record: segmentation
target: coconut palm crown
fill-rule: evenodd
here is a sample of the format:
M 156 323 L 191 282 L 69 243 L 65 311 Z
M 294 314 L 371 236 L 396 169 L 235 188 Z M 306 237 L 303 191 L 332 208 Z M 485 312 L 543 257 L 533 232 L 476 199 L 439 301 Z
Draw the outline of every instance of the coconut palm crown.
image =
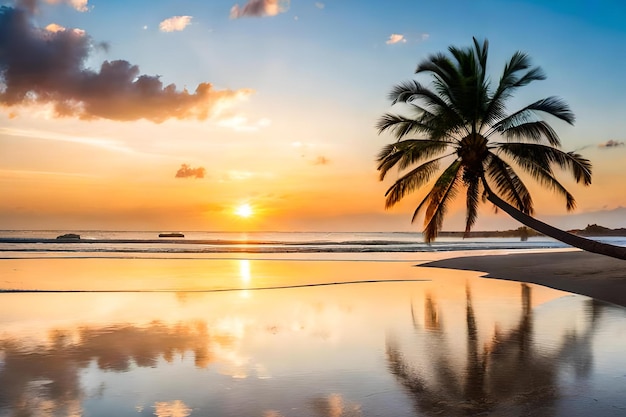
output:
M 479 202 L 488 200 L 506 211 L 502 204 L 513 207 L 526 216 L 532 215 L 534 210 L 530 192 L 516 171 L 525 173 L 564 198 L 566 210 L 573 210 L 576 204 L 574 198 L 557 179 L 553 168 L 558 168 L 571 174 L 576 182 L 587 185 L 591 183 L 591 162 L 578 154 L 561 150 L 561 142 L 557 134 L 543 117 L 548 116 L 572 124 L 575 118 L 568 105 L 558 97 L 549 97 L 534 102 L 512 113 L 508 112 L 505 105 L 517 89 L 534 81 L 546 79 L 540 67 L 532 66 L 527 54 L 517 51 L 507 62 L 496 86 L 487 75 L 488 41 L 481 43 L 474 38 L 472 47 L 462 48 L 450 46 L 447 55 L 442 53 L 432 55 L 417 65 L 416 74 L 426 73 L 432 75 L 432 83 L 428 86 L 413 80 L 396 85 L 389 94 L 392 104 L 405 103 L 409 116 L 388 113 L 382 116 L 377 125 L 379 133 L 390 132 L 397 140 L 383 148 L 378 156 L 378 169 L 382 181 L 393 167 L 400 172 L 399 177 L 386 192 L 386 208 L 393 206 L 408 194 L 421 189 L 434 180 L 432 187 L 414 211 L 412 221 L 424 210 L 424 237 L 427 242 L 434 240 L 442 227 L 447 207 L 460 192 L 465 190 L 466 209 L 466 237 L 476 222 Z

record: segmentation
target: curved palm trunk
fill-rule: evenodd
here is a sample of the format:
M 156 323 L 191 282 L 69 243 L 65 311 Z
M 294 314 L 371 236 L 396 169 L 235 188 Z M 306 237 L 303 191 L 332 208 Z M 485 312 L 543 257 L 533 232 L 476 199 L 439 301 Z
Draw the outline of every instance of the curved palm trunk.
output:
M 487 190 L 487 199 L 496 206 L 523 224 L 545 235 L 577 248 L 590 252 L 596 253 L 624 260 L 626 260 L 626 247 L 617 246 L 603 243 L 572 234 L 549 225 L 525 214 L 503 200 L 490 190 Z

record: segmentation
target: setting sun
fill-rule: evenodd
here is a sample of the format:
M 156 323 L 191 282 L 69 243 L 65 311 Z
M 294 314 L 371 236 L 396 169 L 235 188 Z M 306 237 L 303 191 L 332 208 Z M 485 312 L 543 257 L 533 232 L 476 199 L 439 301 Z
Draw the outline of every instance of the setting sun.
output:
M 235 214 L 238 216 L 246 218 L 250 217 L 253 213 L 252 207 L 248 204 L 246 203 L 238 206 L 235 210 Z

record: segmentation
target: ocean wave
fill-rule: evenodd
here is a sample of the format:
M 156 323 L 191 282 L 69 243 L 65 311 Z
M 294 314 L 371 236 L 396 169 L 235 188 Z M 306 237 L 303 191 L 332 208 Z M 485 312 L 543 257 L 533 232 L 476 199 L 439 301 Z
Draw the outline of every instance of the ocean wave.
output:
M 51 236 L 59 235 L 59 231 L 15 231 L 9 232 L 0 233 L 0 258 L 11 258 L 13 253 L 17 256 L 23 257 L 29 253 L 50 255 L 55 253 L 73 256 L 84 254 L 88 256 L 101 256 L 105 254 L 118 254 L 126 258 L 135 254 L 145 257 L 155 257 L 182 254 L 190 255 L 197 254 L 290 254 L 393 253 L 406 253 L 489 250 L 561 249 L 569 246 L 555 240 L 544 237 L 533 237 L 523 241 L 518 238 L 457 238 L 443 237 L 429 244 L 425 243 L 421 235 L 405 233 L 317 233 L 293 232 L 249 233 L 185 232 L 187 238 L 173 239 L 154 238 L 155 232 L 108 232 L 78 231 L 82 239 L 72 240 L 60 240 Z M 626 238 L 608 238 L 599 240 L 626 247 Z
M 247 244 L 243 245 L 221 244 L 200 244 L 192 247 L 180 245 L 172 245 L 157 247 L 146 245 L 125 246 L 121 244 L 108 244 L 104 246 L 68 244 L 56 245 L 23 245 L 7 247 L 0 247 L 0 252 L 56 252 L 79 253 L 99 253 L 186 254 L 232 253 L 349 253 L 430 252 L 503 249 L 504 250 L 527 249 L 548 249 L 565 247 L 564 244 L 540 242 L 530 244 L 526 243 L 483 242 L 479 244 L 475 243 L 435 244 L 428 245 L 424 244 L 371 243 L 321 244 L 298 244 L 292 243 L 280 245 L 272 244 Z

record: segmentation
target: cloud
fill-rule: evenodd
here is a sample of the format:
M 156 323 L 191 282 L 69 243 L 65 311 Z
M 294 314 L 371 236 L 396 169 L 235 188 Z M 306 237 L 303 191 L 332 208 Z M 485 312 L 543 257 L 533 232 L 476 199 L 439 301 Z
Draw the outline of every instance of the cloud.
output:
M 159 24 L 159 29 L 163 32 L 183 31 L 191 22 L 192 16 L 174 16 L 164 20 Z
M 315 5 L 318 9 L 323 9 L 325 8 L 325 4 L 321 2 L 316 2 Z
M 330 162 L 331 161 L 327 158 L 323 156 L 318 156 L 313 162 L 314 165 L 328 165 Z
M 55 23 L 52 23 L 48 25 L 44 28 L 48 31 L 54 33 L 67 30 L 65 29 L 66 28 Z
M 248 171 L 231 170 L 221 175 L 221 182 L 236 181 L 242 181 L 250 179 L 254 177 L 255 173 Z
M 76 10 L 81 12 L 85 12 L 89 10 L 88 4 L 88 0 L 41 0 L 46 3 L 54 5 L 63 3 L 71 6 Z M 14 3 L 16 3 L 17 7 L 24 9 L 30 12 L 35 12 L 40 1 L 40 0 L 18 0 Z
M 602 143 L 598 145 L 598 147 L 603 148 L 612 148 L 622 146 L 624 146 L 626 142 L 613 140 L 609 140 L 606 142 Z
M 106 44 L 94 44 L 89 36 L 79 30 L 65 30 L 57 25 L 54 32 L 33 26 L 31 13 L 21 8 L 1 7 L 0 12 L 0 106 L 9 107 L 50 104 L 54 107 L 55 117 L 77 117 L 84 120 L 99 119 L 126 121 L 145 119 L 158 123 L 172 118 L 205 120 L 237 102 L 246 99 L 254 92 L 250 89 L 228 90 L 215 90 L 210 83 L 200 83 L 192 94 L 186 89 L 179 91 L 174 84 L 164 86 L 159 77 L 140 74 L 139 67 L 125 60 L 105 61 L 97 72 L 82 66 L 96 46 L 106 48 Z
M 73 143 L 100 148 L 110 151 L 131 154 L 136 152 L 124 143 L 120 141 L 112 139 L 100 137 L 94 137 L 76 136 L 51 132 L 43 130 L 36 130 L 32 129 L 28 130 L 22 129 L 4 128 L 0 127 L 0 135 L 5 135 L 19 137 L 42 140 L 46 140 Z
M 88 0 L 45 0 L 49 3 L 54 4 L 58 3 L 63 2 L 70 5 L 77 10 L 81 12 L 89 11 L 88 10 Z
M 407 41 L 404 36 L 405 35 L 399 34 L 391 34 L 389 38 L 386 42 L 386 44 L 406 43 Z
M 205 178 L 206 168 L 202 167 L 193 168 L 186 164 L 182 164 L 175 176 L 177 178 L 192 178 L 190 177 L 199 178 Z
M 280 13 L 287 11 L 289 7 L 289 0 L 250 0 L 245 5 L 241 7 L 237 4 L 232 7 L 230 13 L 230 19 L 237 19 L 243 17 L 257 17 L 274 16 Z
M 232 116 L 234 117 L 224 118 L 218 121 L 217 126 L 224 127 L 232 129 L 236 131 L 254 132 L 271 125 L 271 120 L 266 118 L 262 118 L 252 124 L 245 116 Z

